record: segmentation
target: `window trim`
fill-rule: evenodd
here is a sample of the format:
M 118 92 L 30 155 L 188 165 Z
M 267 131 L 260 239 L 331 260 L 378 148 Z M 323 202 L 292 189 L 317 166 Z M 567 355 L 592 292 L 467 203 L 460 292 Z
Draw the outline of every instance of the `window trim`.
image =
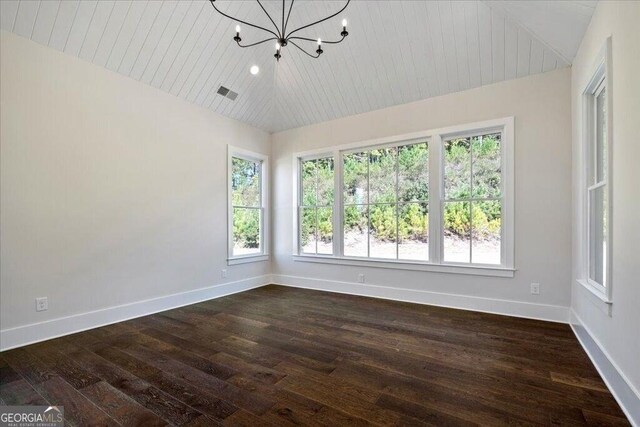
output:
M 514 116 L 497 119 L 363 141 L 345 144 L 309 151 L 294 153 L 292 158 L 293 174 L 293 261 L 365 266 L 455 273 L 502 277 L 513 277 L 516 270 L 514 262 L 515 237 L 514 214 Z M 429 146 L 429 234 L 430 238 L 429 251 L 429 261 L 421 261 L 348 257 L 344 256 L 342 229 L 343 214 L 335 215 L 343 210 L 342 189 L 342 155 L 357 151 L 427 141 Z M 443 231 L 441 225 L 443 202 L 443 163 L 441 159 L 443 139 L 457 136 L 474 135 L 480 133 L 501 131 L 503 138 L 501 148 L 503 205 L 501 239 L 501 265 L 441 262 L 442 235 Z M 303 254 L 300 247 L 299 207 L 300 190 L 300 161 L 334 156 L 335 186 L 333 229 L 334 255 Z
M 295 210 L 294 217 L 294 243 L 297 248 L 297 253 L 307 256 L 335 256 L 338 249 L 336 235 L 336 222 L 335 213 L 336 197 L 339 180 L 336 179 L 337 169 L 334 154 L 323 151 L 315 154 L 311 154 L 303 157 L 295 157 L 294 164 L 296 181 L 294 183 L 294 204 Z M 302 198 L 303 189 L 302 185 L 298 185 L 298 181 L 302 175 L 302 165 L 303 161 L 323 159 L 324 158 L 333 157 L 334 161 L 334 199 L 332 219 L 333 236 L 332 239 L 332 254 L 317 254 L 317 241 L 316 244 L 316 254 L 304 253 L 301 243 L 301 227 L 298 226 L 303 207 L 299 202 Z M 319 209 L 318 204 L 314 208 Z
M 612 80 L 611 37 L 608 37 L 597 56 L 588 81 L 585 86 L 581 96 L 582 106 L 582 133 L 581 144 L 582 164 L 580 168 L 580 204 L 582 222 L 580 228 L 581 251 L 579 274 L 577 282 L 603 302 L 608 305 L 612 304 L 613 236 L 613 191 L 612 187 L 613 151 Z M 608 230 L 606 252 L 604 256 L 606 260 L 606 287 L 590 278 L 591 256 L 590 207 L 589 196 L 591 191 L 603 185 L 606 186 L 607 205 L 606 212 Z M 606 111 L 607 131 L 606 173 L 601 181 L 591 181 L 590 172 L 597 174 L 596 159 L 591 159 L 591 151 L 596 141 L 596 97 L 603 89 L 606 90 Z
M 269 223 L 270 225 L 269 212 L 269 157 L 266 155 L 229 145 L 227 147 L 227 254 L 227 265 L 234 265 L 265 261 L 269 261 L 270 234 Z M 232 181 L 231 177 L 232 165 L 232 160 L 234 157 L 246 160 L 261 162 L 261 174 L 260 185 L 261 201 L 260 242 L 261 253 L 233 256 L 233 218 Z

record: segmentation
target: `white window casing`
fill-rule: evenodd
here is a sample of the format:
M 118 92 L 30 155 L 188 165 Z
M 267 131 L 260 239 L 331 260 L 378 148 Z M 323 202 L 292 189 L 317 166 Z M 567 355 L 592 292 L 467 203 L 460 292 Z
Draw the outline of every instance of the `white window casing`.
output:
M 227 261 L 228 265 L 242 264 L 254 262 L 265 261 L 269 259 L 270 236 L 269 203 L 269 161 L 268 156 L 258 153 L 228 145 L 227 154 L 227 198 L 228 206 L 227 221 L 228 229 L 227 233 L 228 245 L 228 250 Z M 256 209 L 260 211 L 259 232 L 259 252 L 243 255 L 234 255 L 234 213 L 232 181 L 233 158 L 259 163 L 260 167 L 259 182 L 260 206 L 250 207 L 252 209 Z
M 294 197 L 293 246 L 294 250 L 293 257 L 295 261 L 365 266 L 398 269 L 403 269 L 503 277 L 513 277 L 515 269 L 514 261 L 514 117 L 505 118 L 360 142 L 293 154 L 293 191 Z M 427 141 L 429 153 L 428 169 L 428 204 L 429 220 L 428 261 L 415 261 L 400 259 L 377 259 L 344 255 L 343 222 L 344 211 L 343 184 L 343 158 L 345 154 L 384 148 L 402 146 Z M 500 149 L 501 173 L 501 231 L 500 264 L 445 263 L 442 256 L 444 248 L 443 241 L 444 230 L 442 218 L 443 200 L 443 174 L 444 168 L 443 145 L 447 138 L 483 135 L 489 133 L 500 133 L 501 137 Z M 304 160 L 332 157 L 334 166 L 333 246 L 333 255 L 306 254 L 301 251 L 300 199 L 301 195 L 301 165 Z M 396 246 L 400 238 L 396 234 Z
M 580 228 L 578 238 L 580 254 L 579 260 L 578 283 L 608 305 L 612 303 L 612 242 L 613 219 L 612 214 L 613 190 L 612 186 L 613 146 L 612 100 L 611 37 L 609 37 L 597 56 L 590 79 L 586 84 L 580 99 L 582 106 L 581 149 L 579 173 L 580 189 L 578 203 Z M 597 224 L 601 228 L 596 231 Z

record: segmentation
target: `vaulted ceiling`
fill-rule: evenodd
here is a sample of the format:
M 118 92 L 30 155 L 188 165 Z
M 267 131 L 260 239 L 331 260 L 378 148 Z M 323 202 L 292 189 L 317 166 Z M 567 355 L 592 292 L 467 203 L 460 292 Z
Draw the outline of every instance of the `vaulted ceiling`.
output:
M 235 22 L 216 14 L 208 0 L 1 0 L 0 5 L 0 28 L 130 77 L 201 106 L 269 131 L 278 131 L 427 98 L 569 66 L 574 57 L 597 1 L 364 1 L 353 0 L 342 15 L 300 33 L 304 36 L 329 40 L 338 38 L 341 18 L 348 18 L 350 36 L 340 45 L 324 45 L 325 52 L 320 59 L 312 59 L 290 46 L 283 49 L 283 58 L 276 64 L 271 43 L 241 50 L 233 40 Z M 340 10 L 345 1 L 297 0 L 288 25 L 297 27 Z M 268 27 L 270 23 L 255 1 L 217 1 L 218 7 L 236 17 Z M 250 42 L 265 38 L 259 31 L 243 26 L 243 41 Z M 216 93 L 220 84 L 240 94 L 232 101 Z M 278 17 L 283 3 L 279 1 L 265 1 L 265 8 Z M 252 64 L 261 67 L 256 77 L 248 72 Z

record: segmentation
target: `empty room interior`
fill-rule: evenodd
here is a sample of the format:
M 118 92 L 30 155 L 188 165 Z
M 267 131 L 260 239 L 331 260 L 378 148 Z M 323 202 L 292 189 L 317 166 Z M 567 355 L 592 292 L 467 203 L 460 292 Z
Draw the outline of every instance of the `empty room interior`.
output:
M 466 0 L 0 0 L 0 426 L 200 426 L 501 425 L 640 426 L 640 1 Z

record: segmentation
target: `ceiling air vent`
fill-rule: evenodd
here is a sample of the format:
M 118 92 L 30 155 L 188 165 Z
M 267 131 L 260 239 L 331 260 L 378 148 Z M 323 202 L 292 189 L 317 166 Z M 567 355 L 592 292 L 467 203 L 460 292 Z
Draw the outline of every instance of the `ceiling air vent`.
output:
M 217 93 L 231 100 L 235 100 L 239 94 L 223 86 L 220 86 L 218 90 L 217 89 Z

